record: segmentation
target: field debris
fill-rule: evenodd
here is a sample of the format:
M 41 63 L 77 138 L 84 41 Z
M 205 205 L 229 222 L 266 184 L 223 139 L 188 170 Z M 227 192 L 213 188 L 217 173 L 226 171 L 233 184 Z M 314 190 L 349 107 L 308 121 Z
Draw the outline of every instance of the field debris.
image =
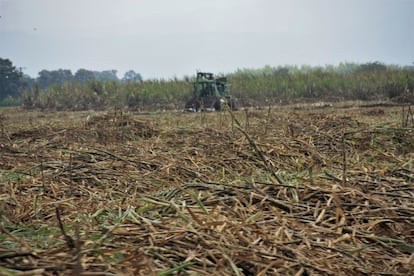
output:
M 143 115 L 139 114 L 105 113 L 90 117 L 80 113 L 17 113 L 2 117 L 2 133 L 0 141 L 0 275 L 74 275 L 353 275 L 376 274 L 409 275 L 414 273 L 414 132 L 413 126 L 401 127 L 400 109 L 396 107 L 334 109 L 330 107 L 316 110 L 271 109 L 250 111 L 186 114 L 178 113 Z

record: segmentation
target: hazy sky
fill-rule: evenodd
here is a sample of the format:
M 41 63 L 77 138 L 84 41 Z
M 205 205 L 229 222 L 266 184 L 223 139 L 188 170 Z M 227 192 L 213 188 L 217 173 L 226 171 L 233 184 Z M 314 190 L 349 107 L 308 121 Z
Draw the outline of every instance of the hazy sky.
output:
M 217 73 L 233 72 L 239 68 L 258 68 L 268 65 L 314 65 L 337 64 L 341 62 L 354 62 L 361 63 L 378 61 L 390 64 L 408 65 L 414 63 L 414 0 L 193 0 L 0 0 L 0 57 L 10 59 L 16 67 L 22 67 L 24 72 L 35 78 L 40 70 L 71 69 L 73 73 L 82 68 L 100 71 L 114 69 L 118 70 L 118 76 L 122 77 L 125 71 L 131 69 L 142 74 L 143 78 L 168 78 L 195 74 L 197 69 Z

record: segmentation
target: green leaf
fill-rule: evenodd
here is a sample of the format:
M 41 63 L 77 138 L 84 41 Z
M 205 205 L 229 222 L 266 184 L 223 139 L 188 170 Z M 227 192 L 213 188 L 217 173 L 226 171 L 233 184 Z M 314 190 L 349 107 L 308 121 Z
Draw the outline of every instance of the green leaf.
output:
M 194 264 L 196 262 L 183 262 L 177 266 L 173 268 L 172 268 L 160 273 L 159 276 L 165 276 L 173 274 L 180 271 L 185 268 Z

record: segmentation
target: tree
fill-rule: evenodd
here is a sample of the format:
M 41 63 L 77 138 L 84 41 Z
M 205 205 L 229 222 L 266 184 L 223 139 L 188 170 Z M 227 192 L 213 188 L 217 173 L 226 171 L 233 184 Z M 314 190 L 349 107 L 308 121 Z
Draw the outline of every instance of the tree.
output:
M 21 88 L 24 90 L 32 89 L 35 85 L 36 81 L 28 75 L 24 73 L 21 79 Z
M 94 75 L 96 80 L 103 81 L 109 81 L 107 80 L 115 81 L 119 81 L 118 77 L 117 76 L 117 70 L 113 70 L 115 69 L 111 70 L 107 70 L 99 72 L 100 71 L 94 71 Z
M 49 85 L 54 84 L 63 84 L 64 82 L 68 82 L 73 80 L 73 76 L 71 71 L 66 69 L 58 69 L 60 70 L 55 70 L 51 71 L 45 70 L 40 71 L 38 74 L 37 82 L 38 82 L 40 88 L 43 89 L 47 88 Z
M 135 82 L 140 82 L 142 81 L 142 77 L 138 72 L 137 74 L 134 70 L 130 70 L 125 73 L 123 78 L 122 81 L 125 82 L 132 83 L 130 82 L 137 83 Z
M 289 74 L 289 69 L 286 67 L 280 67 L 280 66 L 275 70 L 274 71 L 274 75 L 277 76 L 288 76 Z
M 21 81 L 23 76 L 22 72 L 15 67 L 9 59 L 0 58 L 0 101 L 8 96 L 17 97 L 19 93 L 19 89 L 21 85 Z
M 360 72 L 375 72 L 386 71 L 387 69 L 386 65 L 383 64 L 377 61 L 378 62 L 372 62 L 360 65 L 357 71 Z
M 88 81 L 95 80 L 95 75 L 93 71 L 91 71 L 84 69 L 79 69 L 75 74 L 74 76 L 74 80 L 80 82 L 80 83 L 84 83 Z
M 43 70 L 38 73 L 38 75 L 37 82 L 40 88 L 45 88 L 52 83 L 52 80 L 53 78 L 50 71 L 46 70 Z

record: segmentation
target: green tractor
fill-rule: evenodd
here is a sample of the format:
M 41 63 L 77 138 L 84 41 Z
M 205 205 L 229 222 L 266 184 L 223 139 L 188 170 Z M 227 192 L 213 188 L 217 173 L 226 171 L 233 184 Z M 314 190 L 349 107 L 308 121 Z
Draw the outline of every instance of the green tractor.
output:
M 238 103 L 237 99 L 228 94 L 229 86 L 225 77 L 215 78 L 213 73 L 198 72 L 194 85 L 193 90 L 193 94 L 192 98 L 187 101 L 185 105 L 185 110 L 190 112 L 207 111 L 218 111 L 223 110 L 226 106 L 231 109 L 236 111 Z

